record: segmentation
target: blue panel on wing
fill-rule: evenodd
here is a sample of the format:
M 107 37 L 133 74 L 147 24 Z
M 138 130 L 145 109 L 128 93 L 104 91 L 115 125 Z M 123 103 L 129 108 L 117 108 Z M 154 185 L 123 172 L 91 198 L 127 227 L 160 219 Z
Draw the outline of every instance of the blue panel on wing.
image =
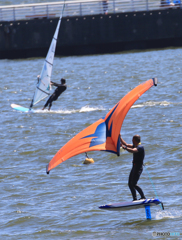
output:
M 88 135 L 82 138 L 94 137 L 93 138 L 91 141 L 90 146 L 91 147 L 105 143 L 106 139 L 106 126 L 104 121 L 103 123 L 99 124 L 96 129 L 95 132 L 95 133 Z

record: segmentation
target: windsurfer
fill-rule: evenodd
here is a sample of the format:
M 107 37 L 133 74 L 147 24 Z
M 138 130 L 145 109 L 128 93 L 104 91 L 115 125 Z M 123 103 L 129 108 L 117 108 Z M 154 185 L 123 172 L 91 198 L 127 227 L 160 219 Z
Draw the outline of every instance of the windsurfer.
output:
M 133 144 L 127 144 L 122 138 L 120 134 L 121 147 L 131 153 L 133 153 L 133 165 L 129 176 L 128 185 L 132 194 L 133 198 L 133 202 L 137 200 L 136 191 L 136 189 L 139 193 L 141 197 L 140 199 L 146 199 L 146 198 L 142 190 L 137 184 L 138 181 L 143 170 L 143 161 L 145 156 L 145 152 L 144 148 L 141 144 L 141 139 L 139 135 L 134 135 L 132 140 Z
M 49 104 L 49 109 L 48 109 L 49 111 L 52 105 L 52 102 L 57 100 L 58 98 L 61 94 L 62 93 L 67 89 L 67 87 L 65 83 L 66 83 L 66 80 L 63 78 L 61 78 L 61 84 L 58 84 L 51 81 L 50 84 L 57 87 L 54 92 L 49 98 L 45 105 L 44 106 L 42 110 L 44 110 Z

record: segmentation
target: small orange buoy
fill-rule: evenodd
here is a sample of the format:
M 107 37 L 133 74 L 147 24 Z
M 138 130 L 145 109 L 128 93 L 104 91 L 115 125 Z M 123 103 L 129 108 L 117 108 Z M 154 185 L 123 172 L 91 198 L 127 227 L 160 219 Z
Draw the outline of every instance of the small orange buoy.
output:
M 83 163 L 83 164 L 87 164 L 94 163 L 94 162 L 93 158 L 86 158 Z

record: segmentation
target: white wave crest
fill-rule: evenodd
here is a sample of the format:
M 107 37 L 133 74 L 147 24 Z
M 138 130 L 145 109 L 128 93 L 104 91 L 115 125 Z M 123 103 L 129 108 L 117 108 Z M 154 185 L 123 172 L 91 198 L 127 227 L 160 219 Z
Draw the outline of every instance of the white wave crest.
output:
M 39 109 L 33 111 L 36 113 L 45 113 L 58 114 L 56 113 L 63 114 L 71 114 L 80 112 L 80 113 L 84 112 L 99 111 L 106 110 L 102 107 L 93 107 L 85 106 L 80 109 L 64 110 L 50 110 L 50 111 L 46 109 L 45 110 L 41 110 Z
M 174 103 L 169 102 L 165 101 L 157 102 L 149 101 L 151 102 L 147 102 L 140 104 L 136 104 L 131 107 L 132 108 L 139 108 L 143 107 L 148 106 L 150 107 L 159 105 L 162 106 L 168 106 L 174 104 Z
M 165 218 L 178 218 L 182 217 L 182 210 L 170 209 L 171 210 L 166 210 L 162 211 L 162 210 L 156 213 L 156 219 L 159 220 Z
M 79 112 L 88 112 L 95 111 L 106 110 L 102 107 L 93 107 L 85 106 L 81 108 Z

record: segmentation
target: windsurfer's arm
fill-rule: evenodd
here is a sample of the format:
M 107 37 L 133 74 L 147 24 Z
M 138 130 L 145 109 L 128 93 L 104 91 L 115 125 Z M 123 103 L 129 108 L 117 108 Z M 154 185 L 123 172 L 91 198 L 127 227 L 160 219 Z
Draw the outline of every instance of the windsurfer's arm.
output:
M 51 85 L 56 86 L 54 87 L 59 87 L 63 85 L 61 84 L 59 84 L 51 81 L 51 83 L 50 81 Z
M 50 85 L 56 86 L 56 83 L 55 83 L 51 81 L 50 80 Z

